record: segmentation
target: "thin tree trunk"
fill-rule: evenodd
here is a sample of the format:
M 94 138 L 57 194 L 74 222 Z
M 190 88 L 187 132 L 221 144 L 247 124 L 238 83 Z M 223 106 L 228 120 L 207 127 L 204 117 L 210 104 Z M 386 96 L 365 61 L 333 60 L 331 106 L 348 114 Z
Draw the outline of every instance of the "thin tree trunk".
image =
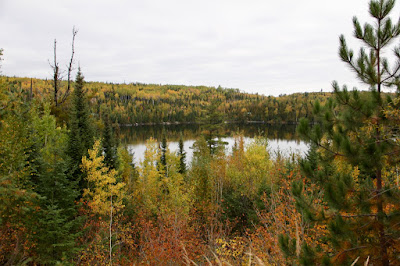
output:
M 377 181 L 377 189 L 378 197 L 377 195 L 378 221 L 378 228 L 379 238 L 381 253 L 381 261 L 382 265 L 387 266 L 389 265 L 389 262 L 387 250 L 387 241 L 385 233 L 384 222 L 384 216 L 386 216 L 386 214 L 383 207 L 384 205 L 382 197 L 380 193 L 381 193 L 382 189 L 382 176 L 381 169 L 378 169 L 376 173 Z
M 111 266 L 112 264 L 112 231 L 113 215 L 113 207 L 112 196 L 111 194 L 110 209 L 110 216 L 109 233 L 109 262 Z
M 33 81 L 31 77 L 30 84 L 29 99 L 31 101 L 33 97 Z
M 382 190 L 382 168 L 380 164 L 376 171 L 376 175 L 377 183 L 376 181 L 377 204 L 378 214 L 377 218 L 378 222 L 378 231 L 379 239 L 381 254 L 381 264 L 384 266 L 389 266 L 389 262 L 387 250 L 388 243 L 386 238 L 385 231 L 384 221 L 386 214 L 384 211 L 384 204 L 383 199 L 381 194 Z M 381 20 L 378 20 L 378 26 L 377 37 L 378 43 L 376 51 L 377 59 L 377 89 L 380 98 L 381 90 L 381 83 L 380 60 L 380 54 L 381 44 L 380 42 Z M 380 105 L 379 106 L 376 128 L 376 144 L 379 151 L 380 148 L 381 138 L 379 112 L 381 112 Z
M 65 101 L 69 95 L 70 91 L 71 83 L 71 75 L 73 68 L 74 59 L 75 47 L 74 49 L 75 38 L 78 32 L 78 31 L 74 26 L 72 32 L 73 33 L 72 38 L 72 48 L 70 61 L 68 66 L 67 83 L 67 88 L 62 98 L 60 103 L 66 102 Z
M 57 42 L 55 38 L 54 43 L 54 59 L 53 74 L 53 79 L 54 85 L 53 83 L 54 89 L 54 102 L 55 106 L 58 106 L 58 87 L 59 73 L 59 69 L 56 56 L 56 44 Z

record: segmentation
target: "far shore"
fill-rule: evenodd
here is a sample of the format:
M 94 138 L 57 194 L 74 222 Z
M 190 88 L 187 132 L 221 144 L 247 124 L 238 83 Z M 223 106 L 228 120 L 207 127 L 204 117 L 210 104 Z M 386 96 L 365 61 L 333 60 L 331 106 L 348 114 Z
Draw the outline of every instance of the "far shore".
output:
M 197 122 L 180 122 L 174 121 L 176 122 L 164 122 L 154 123 L 156 122 L 142 123 L 122 124 L 119 125 L 125 127 L 144 126 L 167 125 L 200 125 L 205 123 Z M 276 125 L 280 125 L 278 124 L 285 125 L 296 125 L 299 123 L 297 122 L 292 122 L 294 121 L 287 122 L 283 122 L 263 121 L 225 121 L 224 124 L 259 124 Z

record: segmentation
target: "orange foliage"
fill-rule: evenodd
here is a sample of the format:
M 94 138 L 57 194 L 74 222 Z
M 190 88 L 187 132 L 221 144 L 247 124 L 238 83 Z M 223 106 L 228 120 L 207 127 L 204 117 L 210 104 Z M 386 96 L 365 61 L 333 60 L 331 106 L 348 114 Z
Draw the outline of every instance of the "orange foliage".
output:
M 186 262 L 199 260 L 206 250 L 206 246 L 201 239 L 201 236 L 196 228 L 190 225 L 189 221 L 173 215 L 161 218 L 160 217 L 154 221 L 147 218 L 142 212 L 136 221 L 138 227 L 137 229 L 140 234 L 138 249 L 140 262 L 152 265 L 177 265 L 184 264 Z
M 10 265 L 14 265 L 22 263 L 25 260 L 31 255 L 34 244 L 29 240 L 27 228 L 21 224 L 16 224 L 6 223 L 1 226 L 0 231 L 0 263 L 2 263 Z
M 299 169 L 295 169 L 286 174 L 284 173 L 285 169 L 281 162 L 276 162 L 271 174 L 279 177 L 278 181 L 270 196 L 264 195 L 263 200 L 265 205 L 265 209 L 259 212 L 260 224 L 253 232 L 249 233 L 250 248 L 253 254 L 268 264 L 279 265 L 284 265 L 287 261 L 279 246 L 278 239 L 278 235 L 287 235 L 291 239 L 296 239 L 296 253 L 298 257 L 301 251 L 300 248 L 302 243 L 305 242 L 312 247 L 318 245 L 324 250 L 328 250 L 328 247 L 319 240 L 328 232 L 326 226 L 322 226 L 313 228 L 308 225 L 302 218 L 295 206 L 295 199 L 291 192 L 291 182 L 295 180 L 302 180 L 308 192 L 316 191 L 317 188 L 313 186 L 307 186 L 306 182 L 300 175 Z M 316 199 L 319 204 L 323 204 L 320 200 Z

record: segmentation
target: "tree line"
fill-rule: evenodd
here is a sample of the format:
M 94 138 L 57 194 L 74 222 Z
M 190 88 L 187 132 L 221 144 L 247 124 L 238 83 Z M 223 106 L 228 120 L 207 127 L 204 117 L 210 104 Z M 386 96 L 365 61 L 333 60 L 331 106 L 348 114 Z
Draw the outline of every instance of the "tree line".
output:
M 206 116 L 212 104 L 216 105 L 217 111 L 225 115 L 225 120 L 231 122 L 249 122 L 253 121 L 271 123 L 298 123 L 301 117 L 309 117 L 313 122 L 313 102 L 317 100 L 323 103 L 330 97 L 331 93 L 316 92 L 312 93 L 298 93 L 276 97 L 241 92 L 237 89 L 218 88 L 201 86 L 167 85 L 133 83 L 129 84 L 116 84 L 97 82 L 86 82 L 85 88 L 89 99 L 89 106 L 91 111 L 99 120 L 105 114 L 109 115 L 112 122 L 122 124 L 150 124 L 173 123 L 197 123 Z M 50 80 L 10 77 L 3 77 L 3 82 L 18 87 L 23 90 L 29 91 L 34 97 L 45 98 L 54 98 L 54 82 Z M 68 89 L 68 81 L 59 81 L 58 86 L 61 92 Z M 68 108 L 68 102 L 63 106 L 58 103 L 53 108 L 53 113 L 60 109 L 64 109 L 61 114 Z

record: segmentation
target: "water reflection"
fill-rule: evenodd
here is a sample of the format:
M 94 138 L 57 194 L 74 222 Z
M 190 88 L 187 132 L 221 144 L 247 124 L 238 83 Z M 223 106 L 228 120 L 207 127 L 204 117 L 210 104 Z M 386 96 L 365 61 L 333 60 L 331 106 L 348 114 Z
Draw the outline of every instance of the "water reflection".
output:
M 198 136 L 202 133 L 203 129 L 202 125 L 158 125 L 156 126 L 143 126 L 121 127 L 119 133 L 121 142 L 126 145 L 131 152 L 134 153 L 134 162 L 138 163 L 143 160 L 145 148 L 145 141 L 151 137 L 161 141 L 163 130 L 165 131 L 170 151 L 175 152 L 178 150 L 178 143 L 181 133 L 184 141 L 184 148 L 187 154 L 187 162 L 190 162 L 194 152 L 191 148 Z M 227 152 L 230 152 L 234 143 L 233 135 L 240 133 L 244 135 L 245 144 L 250 142 L 254 137 L 259 135 L 267 137 L 270 154 L 273 156 L 279 152 L 284 155 L 289 155 L 293 152 L 303 154 L 307 151 L 308 148 L 306 143 L 300 140 L 296 134 L 296 125 L 275 125 L 253 124 L 227 124 L 219 130 L 219 134 L 223 136 L 223 140 L 229 144 L 226 146 Z

